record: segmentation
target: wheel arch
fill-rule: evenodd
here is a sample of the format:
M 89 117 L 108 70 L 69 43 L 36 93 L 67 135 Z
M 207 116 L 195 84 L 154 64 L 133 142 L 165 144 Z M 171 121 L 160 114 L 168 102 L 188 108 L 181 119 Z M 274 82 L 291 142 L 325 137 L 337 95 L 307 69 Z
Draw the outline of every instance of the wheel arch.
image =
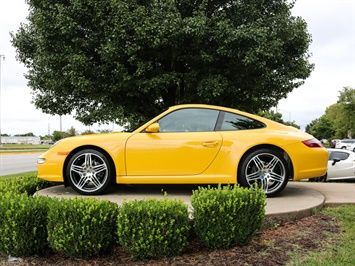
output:
M 81 146 L 76 148 L 70 152 L 70 153 L 66 158 L 63 166 L 62 173 L 65 187 L 69 186 L 69 183 L 67 179 L 66 172 L 65 168 L 66 169 L 70 160 L 77 152 L 87 149 L 92 149 L 100 152 L 104 154 L 108 160 L 113 170 L 113 177 L 111 177 L 111 182 L 114 183 L 116 182 L 116 168 L 113 160 L 109 153 L 105 150 L 97 146 L 93 145 L 84 145 L 86 146 Z
M 288 164 L 289 175 L 289 179 L 292 179 L 294 175 L 294 171 L 292 162 L 289 156 L 286 151 L 277 146 L 269 144 L 262 144 L 253 147 L 247 150 L 240 159 L 238 163 L 237 170 L 237 179 L 238 177 L 242 163 L 247 156 L 251 153 L 257 150 L 262 149 L 269 148 L 267 149 L 272 149 L 278 152 L 283 155 Z

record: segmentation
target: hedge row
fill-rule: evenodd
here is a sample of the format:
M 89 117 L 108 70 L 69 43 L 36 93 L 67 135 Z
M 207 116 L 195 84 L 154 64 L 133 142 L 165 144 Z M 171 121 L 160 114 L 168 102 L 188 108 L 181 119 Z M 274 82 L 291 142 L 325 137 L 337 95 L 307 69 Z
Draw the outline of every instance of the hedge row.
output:
M 20 176 L 16 178 L 7 179 L 3 180 L 0 179 L 0 194 L 4 194 L 7 192 L 12 192 L 20 194 L 24 193 L 28 195 L 34 195 L 38 190 L 55 185 L 59 184 L 58 183 L 54 183 L 43 180 L 38 178 L 34 175 L 27 175 L 23 176 Z
M 215 249 L 247 244 L 262 225 L 265 213 L 265 195 L 261 188 L 248 189 L 237 186 L 220 186 L 212 188 L 200 188 L 192 193 L 191 203 L 193 208 L 194 225 L 191 229 L 189 222 L 189 214 L 187 205 L 182 200 L 170 200 L 165 196 L 163 200 L 149 199 L 142 201 L 136 200 L 123 203 L 121 207 L 114 203 L 90 198 L 56 199 L 39 196 L 33 197 L 23 188 L 39 189 L 37 178 L 33 177 L 31 182 L 24 178 L 25 182 L 10 182 L 18 187 L 9 192 L 0 181 L 0 252 L 6 254 L 19 257 L 52 252 L 59 252 L 65 255 L 76 258 L 88 258 L 102 255 L 110 251 L 116 244 L 120 245 L 131 254 L 133 259 L 155 258 L 178 255 L 182 253 L 187 245 L 191 232 L 203 243 L 208 247 Z

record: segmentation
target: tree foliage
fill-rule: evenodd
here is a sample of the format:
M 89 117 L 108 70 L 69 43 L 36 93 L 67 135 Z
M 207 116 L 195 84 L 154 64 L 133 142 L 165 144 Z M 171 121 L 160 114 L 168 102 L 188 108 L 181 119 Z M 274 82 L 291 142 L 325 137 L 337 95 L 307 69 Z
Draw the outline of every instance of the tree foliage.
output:
M 320 139 L 335 139 L 350 138 L 354 137 L 355 131 L 355 89 L 348 87 L 344 87 L 342 91 L 339 91 L 338 102 L 326 108 L 325 115 L 324 113 L 321 117 L 314 120 L 308 125 L 306 127 L 306 132 L 311 134 Z
M 292 126 L 296 128 L 300 129 L 300 126 L 295 123 L 295 121 L 284 121 L 282 118 L 282 114 L 278 112 L 274 112 L 273 110 L 268 110 L 270 111 L 262 111 L 258 113 L 258 115 L 269 119 L 277 122 L 283 124 L 290 126 Z
M 72 126 L 66 131 L 67 138 L 68 137 L 74 136 L 78 135 L 78 133 L 76 129 Z
M 84 131 L 80 134 L 83 135 L 95 134 L 95 132 L 90 129 Z
M 311 134 L 315 137 L 320 140 L 325 139 L 329 140 L 333 138 L 334 138 L 334 133 L 335 133 L 333 125 L 333 121 L 329 119 L 326 115 L 324 115 L 312 121 L 311 124 L 306 126 L 306 132 L 310 133 Z
M 258 113 L 258 115 L 269 119 L 275 121 L 279 123 L 283 123 L 284 125 L 284 122 L 282 118 L 282 114 L 278 112 L 272 111 L 274 110 L 270 110 L 268 111 L 262 111 Z
M 340 91 L 340 93 L 337 104 L 339 105 L 339 113 L 338 115 L 340 119 L 336 119 L 335 126 L 337 127 L 344 132 L 345 131 L 347 136 L 352 138 L 355 134 L 355 89 L 353 88 L 348 87 L 344 87 L 342 91 Z
M 15 134 L 15 136 L 33 136 L 31 137 L 35 136 L 34 133 L 30 132 L 23 134 Z
M 219 0 L 99 0 L 27 0 L 30 11 L 27 24 L 22 24 L 16 34 L 12 34 L 12 43 L 17 51 L 17 57 L 28 69 L 26 77 L 33 94 L 33 104 L 47 114 L 58 115 L 75 114 L 76 119 L 87 125 L 114 121 L 118 124 L 135 123 L 150 118 L 171 105 L 185 103 L 202 103 L 222 105 L 256 113 L 260 110 L 267 110 L 294 89 L 300 86 L 309 75 L 313 67 L 309 62 L 308 48 L 311 41 L 305 21 L 301 18 L 292 16 L 290 10 L 294 4 L 286 0 L 261 0 L 241 1 Z
M 66 132 L 54 130 L 52 134 L 52 138 L 53 142 L 59 141 L 61 139 L 68 137 L 67 133 Z

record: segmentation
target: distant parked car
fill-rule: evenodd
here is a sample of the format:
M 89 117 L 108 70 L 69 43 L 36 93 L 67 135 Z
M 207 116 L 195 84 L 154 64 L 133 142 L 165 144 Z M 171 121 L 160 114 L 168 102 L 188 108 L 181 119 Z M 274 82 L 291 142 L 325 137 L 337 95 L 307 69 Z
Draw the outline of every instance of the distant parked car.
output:
M 346 149 L 350 150 L 351 146 L 351 145 L 355 143 L 355 139 L 343 139 L 337 142 L 336 143 L 335 148 L 340 149 Z
M 335 140 L 331 140 L 330 144 L 330 148 L 336 148 L 336 144 L 341 141 L 338 139 L 333 139 Z
M 342 149 L 327 149 L 329 154 L 328 161 L 328 168 L 327 173 L 323 176 L 313 179 L 309 179 L 309 181 L 318 182 L 316 181 L 324 182 L 332 180 L 355 180 L 355 153 L 351 151 Z

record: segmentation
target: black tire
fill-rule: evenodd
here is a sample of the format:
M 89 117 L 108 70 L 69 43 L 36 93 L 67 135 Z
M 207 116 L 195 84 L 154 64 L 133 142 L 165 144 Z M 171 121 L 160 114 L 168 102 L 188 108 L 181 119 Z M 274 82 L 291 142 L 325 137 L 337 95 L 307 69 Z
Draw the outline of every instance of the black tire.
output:
M 327 172 L 326 174 L 320 177 L 319 180 L 321 182 L 327 182 Z
M 82 150 L 74 154 L 69 161 L 67 165 L 66 172 L 66 176 L 67 180 L 72 188 L 77 192 L 83 195 L 95 195 L 102 194 L 107 189 L 111 182 L 114 171 L 109 161 L 106 156 L 102 153 L 96 150 L 92 149 L 85 149 L 87 150 Z
M 241 186 L 245 187 L 249 187 L 253 186 L 257 184 L 262 187 L 267 196 L 271 197 L 276 195 L 282 191 L 287 184 L 289 176 L 289 172 L 288 163 L 280 153 L 272 149 L 265 148 L 265 149 L 256 150 L 248 154 L 243 160 L 240 165 L 238 175 L 238 182 Z

